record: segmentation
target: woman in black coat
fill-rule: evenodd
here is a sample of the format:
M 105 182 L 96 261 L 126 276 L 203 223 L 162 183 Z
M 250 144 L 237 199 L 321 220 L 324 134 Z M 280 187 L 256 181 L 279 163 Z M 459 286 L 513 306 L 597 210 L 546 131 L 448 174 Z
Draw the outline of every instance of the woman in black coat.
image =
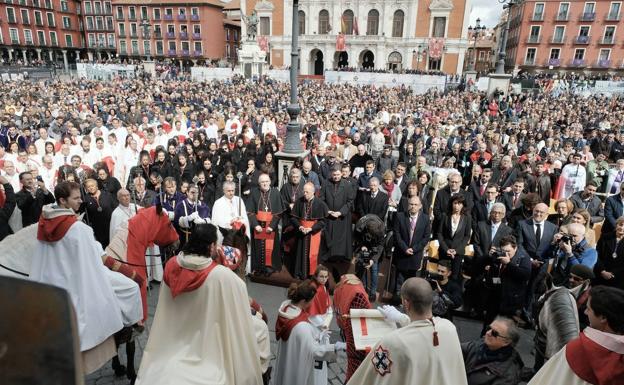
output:
M 96 240 L 101 243 L 102 248 L 107 248 L 110 238 L 110 224 L 112 213 L 118 204 L 111 194 L 104 190 L 99 190 L 97 182 L 92 179 L 88 179 L 85 183 L 85 187 L 86 193 L 83 198 L 83 206 L 86 213 L 85 218 L 89 224 L 93 229 Z
M 111 176 L 106 165 L 102 164 L 96 168 L 97 178 L 97 185 L 99 190 L 104 191 L 110 194 L 114 202 L 117 203 L 117 193 L 122 187 L 120 182 L 116 178 Z
M 465 198 L 461 195 L 455 195 L 450 199 L 448 212 L 442 216 L 437 231 L 437 238 L 439 242 L 439 259 L 448 259 L 452 261 L 452 279 L 460 280 L 462 263 L 465 249 L 470 239 L 472 222 L 470 216 L 465 213 L 466 209 Z
M 616 222 L 616 226 L 615 231 L 601 235 L 596 248 L 598 253 L 598 259 L 594 267 L 594 272 L 596 279 L 593 285 L 605 285 L 624 289 L 624 217 L 620 217 Z

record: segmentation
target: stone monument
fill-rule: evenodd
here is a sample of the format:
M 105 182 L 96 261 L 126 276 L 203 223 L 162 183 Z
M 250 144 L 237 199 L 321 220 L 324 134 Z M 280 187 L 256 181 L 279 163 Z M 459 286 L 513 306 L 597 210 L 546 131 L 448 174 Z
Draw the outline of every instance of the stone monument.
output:
M 241 74 L 247 79 L 249 79 L 263 75 L 266 64 L 266 52 L 261 49 L 256 39 L 259 19 L 255 10 L 250 16 L 243 15 L 242 18 L 246 26 L 247 35 L 240 48 L 238 51 L 238 55 Z

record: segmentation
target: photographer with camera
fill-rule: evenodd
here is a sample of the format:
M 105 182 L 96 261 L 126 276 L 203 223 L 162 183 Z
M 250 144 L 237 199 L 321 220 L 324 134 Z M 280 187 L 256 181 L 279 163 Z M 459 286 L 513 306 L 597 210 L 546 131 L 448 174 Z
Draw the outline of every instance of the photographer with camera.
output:
M 55 200 L 53 194 L 47 189 L 41 176 L 39 176 L 35 179 L 32 174 L 33 173 L 27 171 L 19 174 L 19 178 L 22 188 L 15 196 L 17 205 L 21 211 L 22 215 L 22 223 L 23 227 L 26 227 L 37 222 L 38 221 L 42 211 L 42 207 L 47 204 L 54 203 Z
M 567 226 L 567 233 L 560 232 L 554 235 L 553 239 L 553 243 L 556 247 L 554 264 L 552 273 L 554 284 L 558 286 L 565 285 L 568 281 L 571 267 L 578 264 L 582 264 L 592 269 L 596 263 L 598 255 L 596 249 L 590 247 L 585 237 L 585 227 L 577 223 L 572 223 Z
M 369 296 L 370 302 L 375 302 L 378 277 L 378 262 L 384 247 L 384 238 L 386 230 L 383 220 L 377 215 L 373 214 L 366 214 L 356 223 L 355 230 L 355 262 L 356 274 L 362 281 Z
M 426 278 L 431 284 L 434 296 L 433 303 L 433 315 L 444 318 L 452 321 L 452 311 L 458 308 L 462 305 L 462 287 L 457 281 L 449 279 L 452 272 L 451 265 L 451 261 L 447 260 L 440 260 L 437 265 L 437 274 L 429 274 Z
M 501 238 L 499 248 L 491 250 L 489 260 L 485 267 L 486 272 L 485 281 L 490 297 L 486 303 L 486 312 L 482 334 L 485 332 L 487 326 L 500 314 L 518 320 L 522 312 L 529 280 L 531 276 L 531 259 L 523 249 L 519 247 L 516 239 L 512 234 Z

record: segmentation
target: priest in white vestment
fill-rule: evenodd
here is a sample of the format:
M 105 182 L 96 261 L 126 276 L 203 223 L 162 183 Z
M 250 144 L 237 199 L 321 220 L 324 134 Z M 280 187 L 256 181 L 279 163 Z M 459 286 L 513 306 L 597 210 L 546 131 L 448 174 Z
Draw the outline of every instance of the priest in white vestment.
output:
M 54 189 L 57 203 L 44 206 L 37 230 L 37 244 L 32 260 L 30 279 L 66 289 L 69 293 L 75 309 L 80 340 L 80 348 L 84 358 L 86 374 L 97 369 L 117 353 L 111 336 L 125 326 L 132 326 L 143 318 L 140 293 L 137 283 L 121 274 L 107 269 L 104 265 L 101 258 L 104 253 L 100 244 L 95 240 L 92 228 L 77 219 L 75 213 L 82 204 L 79 185 L 72 182 L 62 182 Z M 90 350 L 95 352 L 101 344 L 105 351 L 99 351 L 95 362 L 89 355 Z
M 624 290 L 611 287 L 599 286 L 591 288 L 585 313 L 589 317 L 590 326 L 585 329 L 578 338 L 569 342 L 558 353 L 551 357 L 531 380 L 528 385 L 617 385 L 624 384 L 624 323 L 621 318 L 624 313 Z
M 143 354 L 136 385 L 262 385 L 262 369 L 268 362 L 270 356 L 268 330 L 263 322 L 258 323 L 252 315 L 245 283 L 229 269 L 219 264 L 209 256 L 216 253 L 217 228 L 209 223 L 195 226 L 181 253 L 167 262 L 151 333 Z M 264 332 L 258 330 L 260 324 L 264 324 Z
M 223 189 L 224 195 L 215 201 L 212 210 L 212 223 L 216 226 L 230 229 L 237 224 L 244 224 L 246 229 L 246 235 L 250 238 L 250 229 L 249 222 L 244 201 L 239 197 L 235 195 L 235 183 L 227 181 L 223 183 Z
M 561 192 L 559 197 L 568 199 L 576 192 L 584 190 L 586 182 L 586 170 L 584 166 L 580 164 L 581 162 L 581 156 L 578 152 L 573 155 L 573 162 L 563 167 L 560 177 L 562 179 L 561 184 Z
M 406 280 L 401 289 L 402 303 L 407 312 L 407 316 L 398 312 L 395 308 L 388 306 L 380 309 L 388 321 L 399 323 L 402 327 L 388 334 L 377 343 L 350 379 L 347 385 L 467 385 L 467 379 L 459 340 L 455 326 L 449 321 L 443 318 L 433 317 L 431 308 L 433 299 L 430 283 L 421 278 L 411 278 Z

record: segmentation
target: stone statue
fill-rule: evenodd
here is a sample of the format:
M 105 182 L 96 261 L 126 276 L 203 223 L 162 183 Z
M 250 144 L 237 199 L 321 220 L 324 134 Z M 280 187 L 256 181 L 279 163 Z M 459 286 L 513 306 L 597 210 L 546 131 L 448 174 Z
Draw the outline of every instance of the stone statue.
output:
M 257 28 L 259 21 L 259 19 L 255 10 L 254 10 L 250 16 L 248 16 L 242 15 L 244 23 L 245 21 L 247 32 L 247 37 L 249 41 L 255 41 L 257 33 Z

